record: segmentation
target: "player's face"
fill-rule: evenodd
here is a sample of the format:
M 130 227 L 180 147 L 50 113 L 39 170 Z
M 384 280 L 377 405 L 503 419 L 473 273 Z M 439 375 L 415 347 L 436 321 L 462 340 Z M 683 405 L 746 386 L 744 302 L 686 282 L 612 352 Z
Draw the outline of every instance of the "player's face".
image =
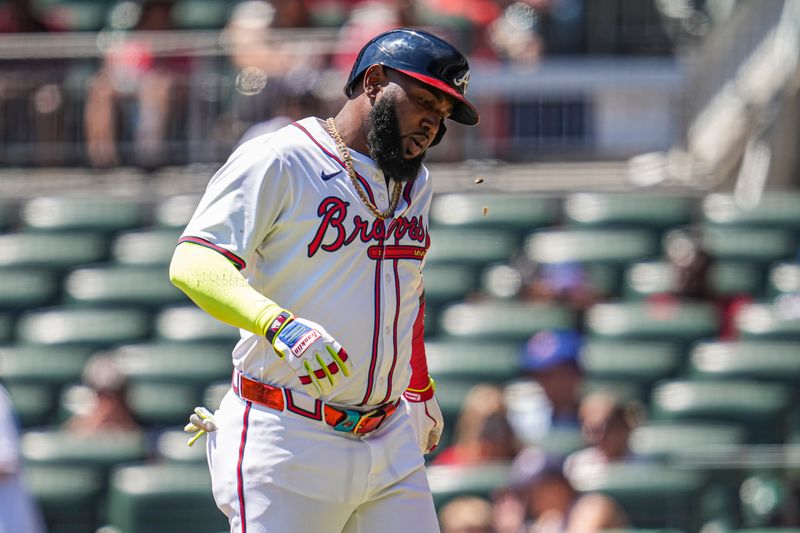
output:
M 418 157 L 426 151 L 435 137 L 443 120 L 451 115 L 453 111 L 452 99 L 441 92 L 410 77 L 389 70 L 388 78 L 399 87 L 397 98 L 397 113 L 399 125 L 403 156 L 409 160 Z
M 407 158 L 404 153 L 403 142 L 398 116 L 396 87 L 388 86 L 375 103 L 367 118 L 367 142 L 369 153 L 386 175 L 398 181 L 408 181 L 414 179 L 419 173 L 424 157 L 424 151 L 414 158 Z
M 427 149 L 435 137 L 443 119 L 451 114 L 453 106 L 449 98 L 434 89 L 422 84 L 411 78 L 388 69 L 382 69 L 380 79 L 384 80 L 383 87 L 371 110 L 367 119 L 367 142 L 370 155 L 387 175 L 398 181 L 407 181 L 415 178 L 418 174 Z

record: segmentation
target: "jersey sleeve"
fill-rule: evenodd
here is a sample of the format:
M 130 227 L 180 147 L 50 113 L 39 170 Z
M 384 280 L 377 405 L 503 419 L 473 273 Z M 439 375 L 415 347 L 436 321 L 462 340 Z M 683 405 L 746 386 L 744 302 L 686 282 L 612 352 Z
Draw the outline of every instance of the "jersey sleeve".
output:
M 267 237 L 291 201 L 291 184 L 282 159 L 268 143 L 268 139 L 258 138 L 244 144 L 235 151 L 224 165 L 212 178 L 179 242 L 192 242 L 215 250 L 225 256 L 240 270 L 245 268 L 259 246 Z

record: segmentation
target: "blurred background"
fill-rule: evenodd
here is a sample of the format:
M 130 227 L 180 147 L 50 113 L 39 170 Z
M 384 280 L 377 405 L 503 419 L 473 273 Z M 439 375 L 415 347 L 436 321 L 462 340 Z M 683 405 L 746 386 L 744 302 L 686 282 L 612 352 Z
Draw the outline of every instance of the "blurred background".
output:
M 800 532 L 800 242 L 800 163 L 798 159 L 800 2 L 796 0 L 92 0 L 0 0 L 0 384 L 0 523 L 18 516 L 6 530 L 23 533 L 218 533 L 227 528 L 211 497 L 203 446 L 188 447 L 181 429 L 195 404 L 215 408 L 230 383 L 230 351 L 238 332 L 208 317 L 168 283 L 167 268 L 176 240 L 212 174 L 240 141 L 308 115 L 328 117 L 344 102 L 342 87 L 358 50 L 373 35 L 396 26 L 421 27 L 446 37 L 468 54 L 472 68 L 469 97 L 482 112 L 479 128 L 450 124 L 448 134 L 428 158 L 436 189 L 431 211 L 432 247 L 426 267 L 428 359 L 448 426 L 441 445 L 429 458 L 429 476 L 444 533 L 590 533 L 601 531 L 681 533 Z

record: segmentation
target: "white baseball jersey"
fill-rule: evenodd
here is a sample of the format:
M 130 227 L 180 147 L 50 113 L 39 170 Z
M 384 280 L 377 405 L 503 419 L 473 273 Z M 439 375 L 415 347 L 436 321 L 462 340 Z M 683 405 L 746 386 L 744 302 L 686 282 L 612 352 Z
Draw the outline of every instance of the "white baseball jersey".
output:
M 353 186 L 333 140 L 320 119 L 310 117 L 242 144 L 212 179 L 182 239 L 217 249 L 235 263 L 252 287 L 296 315 L 321 324 L 347 351 L 353 362 L 353 376 L 341 381 L 326 400 L 334 404 L 352 406 L 379 405 L 398 398 L 410 382 L 412 342 L 416 332 L 416 349 L 421 349 L 422 317 L 420 311 L 422 288 L 421 268 L 429 245 L 428 213 L 432 192 L 428 171 L 423 167 L 417 179 L 405 185 L 393 219 L 379 220 L 366 208 Z M 233 350 L 233 365 L 244 373 L 268 383 L 301 391 L 302 387 L 290 367 L 279 359 L 266 338 L 241 330 L 241 339 Z M 351 150 L 360 185 L 377 208 L 384 211 L 391 201 L 384 175 L 371 159 Z

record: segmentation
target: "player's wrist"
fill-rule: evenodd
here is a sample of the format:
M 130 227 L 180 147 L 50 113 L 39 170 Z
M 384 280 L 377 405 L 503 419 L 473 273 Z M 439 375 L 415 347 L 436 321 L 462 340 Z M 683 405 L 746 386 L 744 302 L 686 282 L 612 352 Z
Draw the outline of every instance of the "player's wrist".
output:
M 408 400 L 414 402 L 422 402 L 430 400 L 435 395 L 436 383 L 432 377 L 428 376 L 428 384 L 422 388 L 414 388 L 409 386 L 402 395 Z
M 274 340 L 287 325 L 294 319 L 294 315 L 289 311 L 285 309 L 279 308 L 279 311 L 272 318 L 269 322 L 265 332 L 265 336 L 269 343 L 274 346 Z

